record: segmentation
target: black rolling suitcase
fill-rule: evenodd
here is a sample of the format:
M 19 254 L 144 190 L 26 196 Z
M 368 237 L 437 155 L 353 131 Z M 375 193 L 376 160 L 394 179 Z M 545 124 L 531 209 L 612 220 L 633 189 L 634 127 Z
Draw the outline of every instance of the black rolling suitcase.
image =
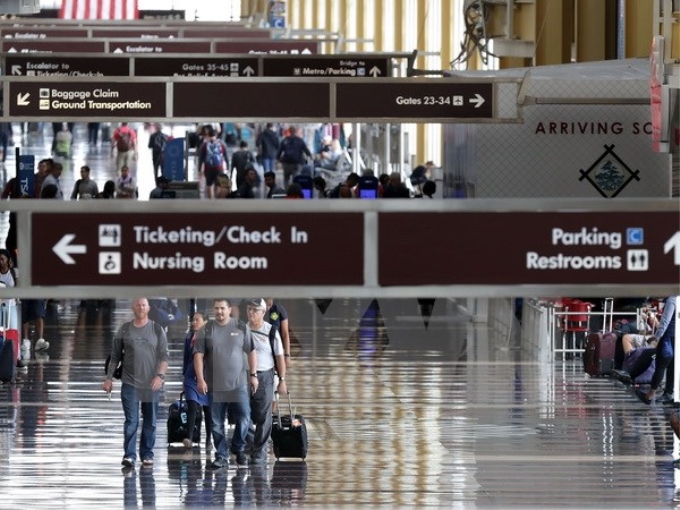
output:
M 14 342 L 10 339 L 4 339 L 0 335 L 0 340 L 2 344 L 0 352 L 0 382 L 5 383 L 11 383 L 15 382 L 16 374 L 16 353 L 14 347 Z
M 179 399 L 169 405 L 167 424 L 167 435 L 168 443 L 182 443 L 184 439 L 188 437 L 188 428 L 187 424 L 188 418 L 188 408 L 187 403 L 184 398 L 184 393 L 182 392 Z M 200 443 L 202 420 L 202 411 L 196 413 L 195 426 L 192 441 L 194 443 Z
M 277 410 L 271 432 L 274 454 L 277 460 L 281 458 L 297 458 L 306 459 L 308 448 L 308 441 L 306 424 L 303 416 L 293 412 L 290 395 L 288 392 L 289 415 L 281 415 L 280 408 L 280 401 Z

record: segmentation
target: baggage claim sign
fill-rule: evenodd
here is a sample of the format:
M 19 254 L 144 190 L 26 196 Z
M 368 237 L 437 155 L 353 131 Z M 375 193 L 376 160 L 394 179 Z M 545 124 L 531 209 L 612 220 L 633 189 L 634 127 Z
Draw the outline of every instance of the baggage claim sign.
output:
M 177 213 L 155 214 L 62 214 L 56 223 L 53 214 L 35 213 L 33 217 L 32 277 L 35 285 L 363 285 L 363 216 L 359 213 L 332 213 L 319 215 L 248 213 L 222 214 L 198 213 L 189 215 Z M 333 256 L 349 266 L 341 271 L 328 271 L 326 265 L 314 262 L 329 259 L 328 246 L 332 246 Z M 342 243 L 338 243 L 338 232 L 342 232 Z

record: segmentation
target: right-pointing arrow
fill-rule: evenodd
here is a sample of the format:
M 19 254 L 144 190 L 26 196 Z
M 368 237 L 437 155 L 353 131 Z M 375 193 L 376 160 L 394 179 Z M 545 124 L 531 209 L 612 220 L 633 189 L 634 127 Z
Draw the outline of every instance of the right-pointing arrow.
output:
M 481 105 L 485 103 L 485 99 L 479 94 L 477 93 L 475 94 L 476 98 L 470 98 L 469 101 L 470 103 L 475 104 L 475 108 L 479 108 Z
M 28 101 L 29 96 L 30 98 L 30 93 L 26 92 L 28 93 L 23 94 L 19 93 L 17 95 L 17 105 L 20 106 L 26 106 L 30 104 L 30 101 Z
M 87 250 L 85 245 L 70 245 L 71 241 L 75 238 L 75 234 L 65 234 L 52 248 L 54 253 L 66 264 L 75 264 L 75 260 L 69 254 L 81 254 L 86 253 Z
M 680 266 L 680 231 L 677 231 L 664 245 L 664 253 L 666 254 L 673 250 L 674 250 L 674 264 Z

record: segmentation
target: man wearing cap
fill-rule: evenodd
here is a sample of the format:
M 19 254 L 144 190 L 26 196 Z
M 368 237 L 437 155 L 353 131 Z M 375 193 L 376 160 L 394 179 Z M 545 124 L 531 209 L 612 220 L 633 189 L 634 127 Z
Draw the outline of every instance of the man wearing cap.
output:
M 246 438 L 250 420 L 250 389 L 253 395 L 258 390 L 257 357 L 250 330 L 247 325 L 231 317 L 231 304 L 228 299 L 220 298 L 214 300 L 213 312 L 214 318 L 197 331 L 194 349 L 194 366 L 196 373 L 198 391 L 208 395 L 212 416 L 212 430 L 213 440 L 216 451 L 212 467 L 218 469 L 228 466 L 227 439 L 225 427 L 227 412 L 236 422 L 230 450 L 236 457 L 237 467 L 247 467 L 247 458 L 245 454 Z
M 285 379 L 286 369 L 283 346 L 277 330 L 264 320 L 264 315 L 267 308 L 264 298 L 250 299 L 246 304 L 246 312 L 257 355 L 257 367 L 258 389 L 251 397 L 250 404 L 252 421 L 255 426 L 253 449 L 250 460 L 253 465 L 266 462 L 266 447 L 272 428 L 272 407 L 275 379 L 275 371 L 278 376 L 277 392 L 286 394 L 287 390 Z

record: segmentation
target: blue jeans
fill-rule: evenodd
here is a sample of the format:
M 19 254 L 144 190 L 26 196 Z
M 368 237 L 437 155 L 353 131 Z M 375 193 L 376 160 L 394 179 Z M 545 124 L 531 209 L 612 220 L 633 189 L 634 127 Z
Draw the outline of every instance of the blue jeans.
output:
M 209 399 L 212 416 L 212 432 L 213 440 L 216 451 L 215 455 L 216 459 L 228 459 L 227 440 L 225 426 L 225 421 L 228 413 L 236 421 L 230 449 L 234 452 L 243 452 L 245 449 L 247 436 L 250 420 L 250 400 L 247 389 L 243 388 L 244 389 L 234 396 L 230 402 L 214 401 L 213 394 L 209 392 Z
M 137 388 L 129 384 L 123 383 L 121 389 L 121 400 L 125 416 L 124 429 L 124 445 L 125 457 L 136 460 L 136 444 L 139 421 L 139 411 L 141 402 L 142 428 L 139 451 L 141 459 L 153 459 L 154 455 L 153 450 L 155 444 L 156 426 L 156 419 L 158 412 L 158 404 L 160 391 L 155 391 Z
M 263 171 L 266 172 L 271 171 L 275 171 L 276 167 L 276 160 L 272 158 L 262 158 L 262 163 Z

